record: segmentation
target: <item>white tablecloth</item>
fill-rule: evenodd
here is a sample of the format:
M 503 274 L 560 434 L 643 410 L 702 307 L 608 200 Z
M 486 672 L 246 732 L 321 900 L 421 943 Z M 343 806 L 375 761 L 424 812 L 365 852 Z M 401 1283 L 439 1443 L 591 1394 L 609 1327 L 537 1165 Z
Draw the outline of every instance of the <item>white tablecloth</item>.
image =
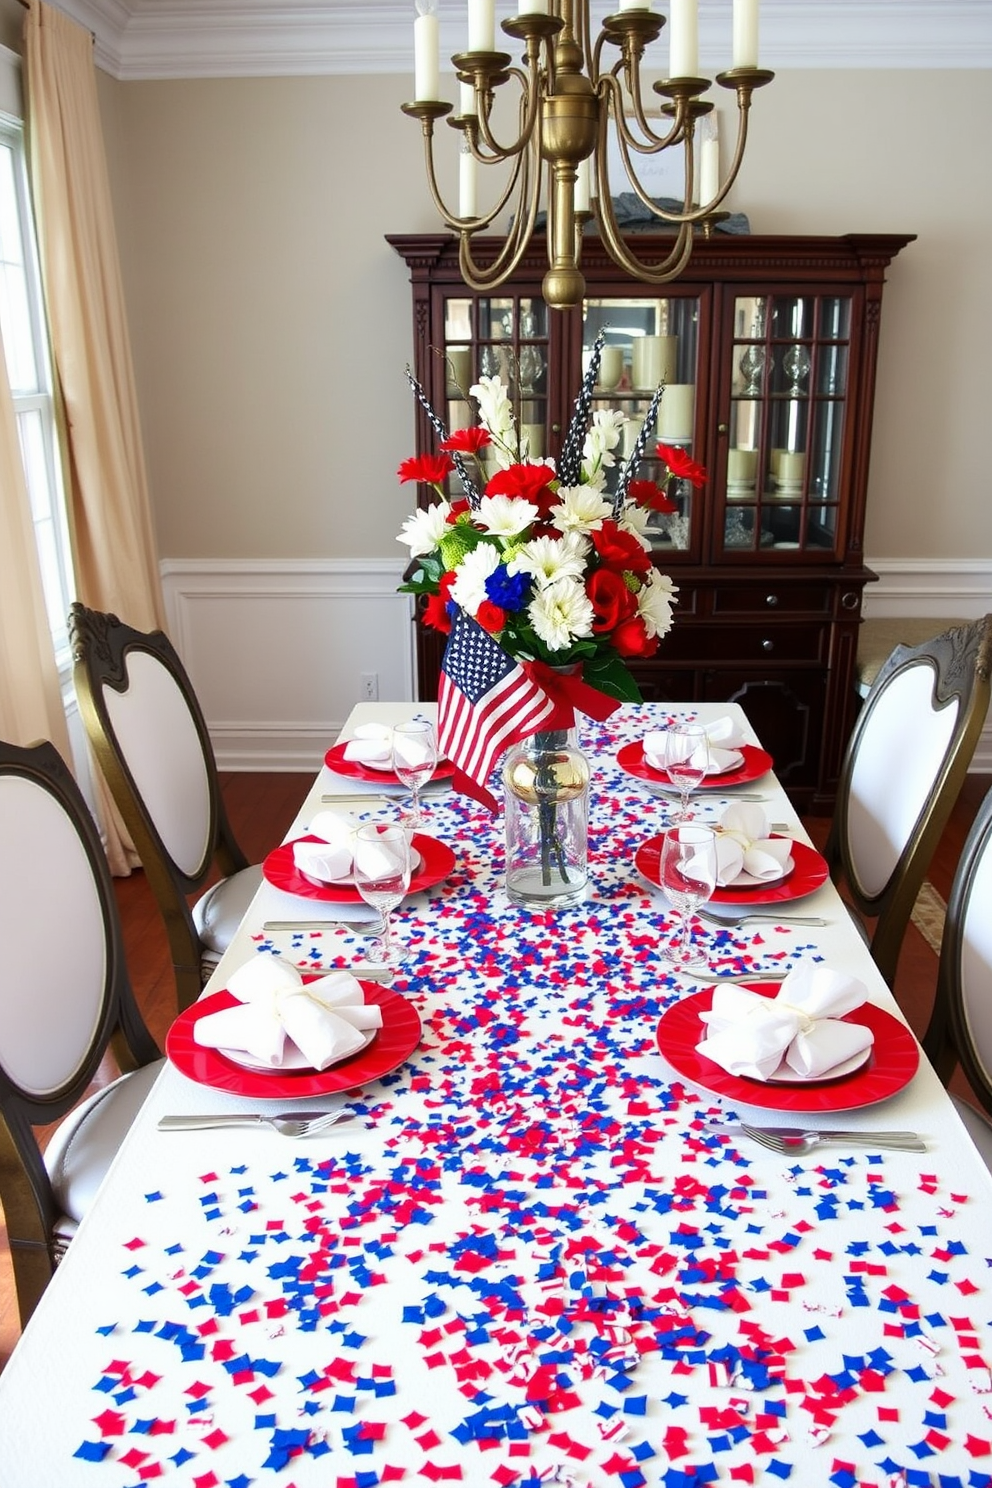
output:
M 160 1114 L 259 1107 L 165 1071 L 0 1382 L 0 1483 L 5 1488 L 124 1488 L 158 1479 L 186 1487 L 362 1488 L 392 1481 L 512 1485 L 542 1482 L 692 1488 L 701 1483 L 986 1484 L 992 1460 L 989 1228 L 992 1183 L 929 1066 L 884 1105 L 817 1118 L 820 1126 L 915 1128 L 930 1144 L 926 1156 L 828 1148 L 797 1162 L 775 1157 L 734 1132 L 736 1118 L 790 1119 L 727 1102 L 676 1077 L 656 1049 L 658 1015 L 694 985 L 664 971 L 657 949 L 672 933 L 661 898 L 633 870 L 633 847 L 665 826 L 672 803 L 649 794 L 616 766 L 616 750 L 668 716 L 662 705 L 624 709 L 604 726 L 582 722 L 582 741 L 594 757 L 590 899 L 581 908 L 543 915 L 509 906 L 501 892 L 502 822 L 459 796 L 428 801 L 432 830 L 458 852 L 449 881 L 403 906 L 396 925 L 413 958 L 393 986 L 420 1009 L 424 1038 L 411 1062 L 358 1096 L 356 1119 L 316 1140 L 295 1144 L 267 1131 L 157 1132 Z M 729 965 L 786 968 L 807 953 L 856 972 L 880 1006 L 895 1008 L 829 884 L 795 907 L 831 920 L 825 931 L 757 926 L 719 934 Z M 277 953 L 304 966 L 363 955 L 365 942 L 341 932 L 261 932 L 262 921 L 314 912 L 265 885 L 210 989 L 251 955 Z M 765 793 L 771 819 L 796 821 L 785 796 L 769 776 L 748 788 Z M 294 828 L 301 831 L 334 783 L 322 770 Z M 696 811 L 715 817 L 727 798 L 705 795 Z M 361 708 L 351 724 L 390 710 Z

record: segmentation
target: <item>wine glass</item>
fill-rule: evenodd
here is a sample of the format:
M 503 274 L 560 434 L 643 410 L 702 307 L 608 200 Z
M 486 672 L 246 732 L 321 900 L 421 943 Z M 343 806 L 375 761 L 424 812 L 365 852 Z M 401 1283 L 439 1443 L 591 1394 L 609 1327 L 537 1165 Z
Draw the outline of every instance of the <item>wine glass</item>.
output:
M 681 930 L 678 944 L 663 952 L 663 959 L 678 967 L 687 968 L 706 965 L 704 953 L 690 942 L 691 917 L 701 905 L 711 898 L 716 884 L 717 866 L 716 834 L 713 829 L 699 824 L 682 822 L 668 829 L 663 839 L 659 876 L 661 887 L 680 916 Z
M 707 774 L 710 762 L 708 737 L 703 725 L 686 723 L 666 730 L 669 742 L 667 748 L 667 771 L 670 781 L 678 788 L 680 796 L 679 822 L 686 821 L 690 818 L 689 799 L 692 791 L 698 787 Z
M 432 776 L 437 764 L 437 742 L 433 725 L 427 720 L 415 719 L 396 725 L 393 730 L 392 749 L 392 767 L 400 782 L 410 790 L 412 798 L 411 810 L 403 816 L 403 823 L 409 829 L 418 830 L 424 822 L 420 801 L 420 791 Z
M 402 825 L 372 822 L 361 825 L 354 835 L 354 881 L 361 898 L 381 914 L 380 938 L 373 943 L 369 959 L 376 963 L 395 968 L 408 953 L 391 938 L 391 914 L 408 891 L 411 877 L 411 845 L 408 830 Z

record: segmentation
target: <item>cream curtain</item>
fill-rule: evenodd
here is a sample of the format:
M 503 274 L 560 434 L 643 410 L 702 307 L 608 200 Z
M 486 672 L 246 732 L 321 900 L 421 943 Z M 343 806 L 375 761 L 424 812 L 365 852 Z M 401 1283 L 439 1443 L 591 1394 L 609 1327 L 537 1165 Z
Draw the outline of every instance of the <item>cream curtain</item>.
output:
M 0 345 L 0 638 L 0 737 L 23 747 L 43 738 L 51 740 L 71 767 L 70 745 L 45 603 L 13 405 L 3 355 Z
M 164 608 L 158 571 L 92 53 L 91 35 L 53 7 L 31 0 L 25 24 L 28 144 L 44 282 L 56 370 L 67 423 L 69 496 L 78 597 L 90 607 L 118 614 L 127 623 L 143 631 L 164 627 Z M 126 873 L 136 860 L 118 817 L 108 809 L 104 814 L 112 871 Z

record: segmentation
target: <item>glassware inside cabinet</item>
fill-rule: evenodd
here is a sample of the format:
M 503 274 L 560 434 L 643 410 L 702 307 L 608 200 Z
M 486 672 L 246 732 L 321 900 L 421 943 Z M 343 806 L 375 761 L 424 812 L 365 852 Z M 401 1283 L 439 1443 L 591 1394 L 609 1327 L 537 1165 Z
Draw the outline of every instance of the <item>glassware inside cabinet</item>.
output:
M 583 375 L 589 367 L 598 335 L 605 334 L 592 408 L 610 408 L 625 416 L 613 466 L 607 470 L 607 490 L 615 492 L 621 472 L 634 455 L 652 398 L 661 385 L 663 393 L 633 474 L 636 478 L 661 480 L 665 473 L 656 453 L 658 442 L 677 445 L 691 452 L 695 440 L 699 305 L 698 296 L 671 296 L 655 298 L 589 298 L 584 305 L 582 361 Z M 688 481 L 672 481 L 665 491 L 677 508 L 671 513 L 653 512 L 646 532 L 655 548 L 666 552 L 687 550 L 691 547 L 694 501 L 700 498 Z
M 725 487 L 724 550 L 835 550 L 839 529 L 845 401 L 847 397 L 851 308 L 849 297 L 796 295 L 741 296 L 735 298 L 728 450 Z

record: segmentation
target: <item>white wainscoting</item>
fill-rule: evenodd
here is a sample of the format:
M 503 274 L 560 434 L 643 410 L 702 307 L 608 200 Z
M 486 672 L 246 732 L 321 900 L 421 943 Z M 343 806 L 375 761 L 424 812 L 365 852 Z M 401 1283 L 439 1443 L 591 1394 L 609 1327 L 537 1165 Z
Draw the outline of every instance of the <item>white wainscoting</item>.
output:
M 221 769 L 314 771 L 362 691 L 362 674 L 376 675 L 380 698 L 414 699 L 416 677 L 412 601 L 396 592 L 404 564 L 399 560 L 164 560 L 161 569 L 170 634 L 191 675 L 207 719 Z M 867 563 L 880 577 L 866 589 L 865 615 L 873 618 L 926 617 L 975 619 L 992 610 L 992 561 L 923 561 L 868 558 Z M 974 769 L 992 774 L 992 731 L 987 726 L 975 756 Z
M 220 769 L 314 772 L 362 692 L 363 676 L 374 675 L 381 699 L 413 699 L 415 682 L 413 610 L 411 596 L 396 593 L 405 564 L 400 560 L 164 560 L 161 571 L 170 636 L 190 674 L 209 727 Z

